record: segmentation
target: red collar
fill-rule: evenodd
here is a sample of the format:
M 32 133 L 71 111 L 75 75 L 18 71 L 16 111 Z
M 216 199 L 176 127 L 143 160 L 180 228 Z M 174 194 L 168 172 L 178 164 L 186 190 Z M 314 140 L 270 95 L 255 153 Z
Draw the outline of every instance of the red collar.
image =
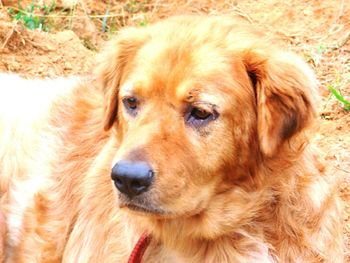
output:
M 129 258 L 128 263 L 141 263 L 142 261 L 143 256 L 146 250 L 150 243 L 151 239 L 151 237 L 150 236 L 146 234 L 142 234 L 135 246 Z

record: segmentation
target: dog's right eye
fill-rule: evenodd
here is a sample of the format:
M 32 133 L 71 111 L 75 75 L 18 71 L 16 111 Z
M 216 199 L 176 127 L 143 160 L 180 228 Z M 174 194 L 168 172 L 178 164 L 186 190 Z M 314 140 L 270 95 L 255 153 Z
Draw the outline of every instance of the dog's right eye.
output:
M 128 97 L 123 99 L 123 103 L 128 112 L 132 115 L 136 115 L 136 113 L 138 105 L 138 100 L 134 97 Z

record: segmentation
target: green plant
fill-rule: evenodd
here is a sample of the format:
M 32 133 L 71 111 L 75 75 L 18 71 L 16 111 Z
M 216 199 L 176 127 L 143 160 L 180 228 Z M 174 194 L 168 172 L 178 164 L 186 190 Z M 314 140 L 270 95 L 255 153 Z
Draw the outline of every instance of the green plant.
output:
M 108 28 L 108 30 L 107 30 L 109 38 L 115 34 L 116 31 L 117 33 L 119 26 L 118 27 L 119 23 L 118 18 L 113 17 L 111 20 L 110 25 Z
M 19 1 L 19 9 L 12 8 L 8 8 L 8 12 L 14 20 L 19 21 L 29 29 L 33 30 L 38 29 L 48 32 L 50 30 L 52 23 L 48 16 L 55 8 L 56 4 L 53 0 L 49 6 L 45 4 L 41 6 L 37 5 L 34 0 L 33 0 L 31 4 L 23 9 Z
M 83 45 L 88 49 L 94 52 L 97 52 L 97 49 L 86 36 L 85 38 L 84 36 L 83 41 Z
M 321 62 L 323 56 L 328 50 L 328 49 L 325 45 L 321 44 L 315 49 L 313 50 L 308 54 L 303 55 L 305 56 L 306 61 L 314 65 L 314 66 L 318 66 Z
M 343 104 L 343 109 L 347 111 L 350 111 L 350 102 L 346 99 L 344 97 L 340 92 L 340 90 L 335 88 L 331 85 L 328 85 L 327 87 L 330 91 L 333 96 L 339 101 Z
M 111 2 L 111 0 L 109 0 L 107 4 L 107 7 L 105 15 L 103 18 L 102 25 L 102 31 L 103 33 L 106 32 L 107 22 L 110 10 Z
M 145 17 L 139 22 L 139 26 L 143 27 L 148 25 L 149 23 L 147 18 Z

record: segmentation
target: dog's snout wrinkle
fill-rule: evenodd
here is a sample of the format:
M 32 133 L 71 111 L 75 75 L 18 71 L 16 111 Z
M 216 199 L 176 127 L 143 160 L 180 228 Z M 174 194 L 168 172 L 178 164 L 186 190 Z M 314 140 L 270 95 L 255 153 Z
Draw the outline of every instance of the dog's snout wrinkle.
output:
M 147 191 L 153 180 L 154 175 L 154 171 L 148 163 L 144 162 L 133 162 L 122 160 L 115 164 L 116 165 L 112 168 L 112 172 L 111 176 L 117 189 L 122 193 L 126 195 L 131 198 L 135 196 L 139 195 Z

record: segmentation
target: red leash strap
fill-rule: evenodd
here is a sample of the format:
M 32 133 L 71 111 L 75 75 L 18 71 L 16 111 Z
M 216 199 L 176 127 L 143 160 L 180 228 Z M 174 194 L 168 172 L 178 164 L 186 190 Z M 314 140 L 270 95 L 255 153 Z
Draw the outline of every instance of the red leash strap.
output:
M 142 234 L 135 246 L 129 258 L 128 263 L 141 263 L 142 261 L 143 256 L 146 250 L 150 243 L 151 239 L 151 237 L 150 236 L 146 234 Z

